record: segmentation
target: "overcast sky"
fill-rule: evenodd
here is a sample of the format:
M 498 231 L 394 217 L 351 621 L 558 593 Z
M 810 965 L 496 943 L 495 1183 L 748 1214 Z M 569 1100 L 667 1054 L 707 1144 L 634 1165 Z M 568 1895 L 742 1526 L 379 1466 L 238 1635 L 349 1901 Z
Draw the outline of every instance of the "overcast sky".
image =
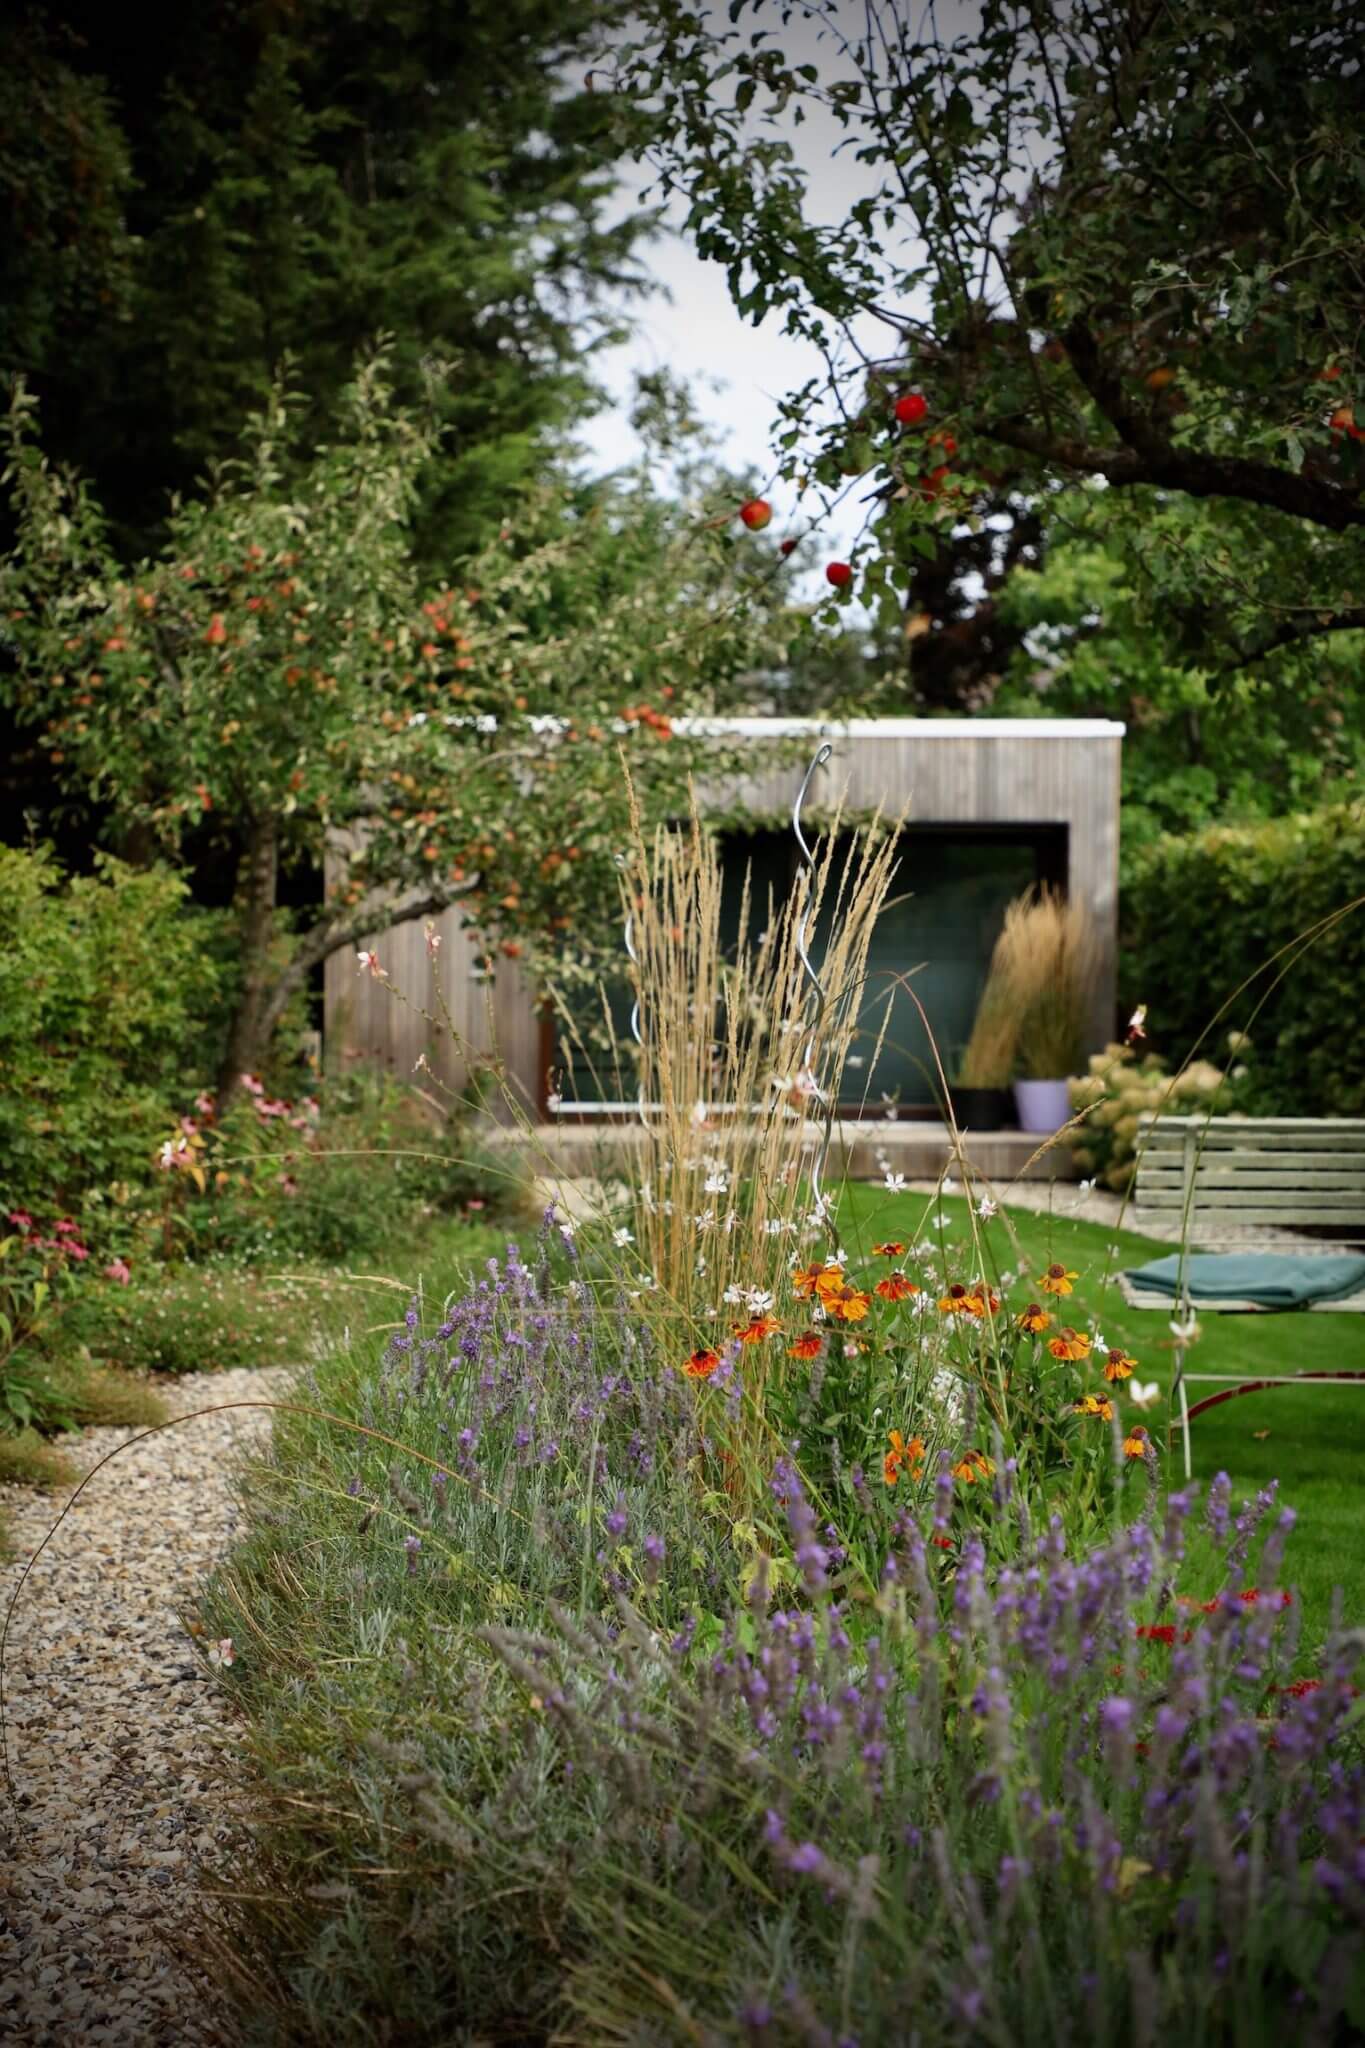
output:
M 775 468 L 773 432 L 780 398 L 826 371 L 818 350 L 783 334 L 784 314 L 772 313 L 756 327 L 742 319 L 732 304 L 723 265 L 701 259 L 681 229 L 687 206 L 680 197 L 670 206 L 671 227 L 640 253 L 645 266 L 663 290 L 629 310 L 637 331 L 630 342 L 597 358 L 596 371 L 616 402 L 580 431 L 594 469 L 606 470 L 638 458 L 639 444 L 628 422 L 634 377 L 639 372 L 663 367 L 692 384 L 697 412 L 716 430 L 726 465 L 751 472 L 755 485 L 767 487 Z M 845 131 L 819 107 L 808 105 L 805 123 L 783 128 L 810 180 L 809 214 L 820 221 L 841 222 L 853 201 L 869 189 L 868 173 L 848 152 L 834 154 Z M 812 544 L 813 573 L 819 576 L 825 561 L 847 555 L 865 515 L 856 487 L 827 523 L 828 538 Z M 797 520 L 796 492 L 789 486 L 773 484 L 774 536 Z M 624 209 L 640 204 L 652 177 L 647 168 L 626 165 L 623 178 Z M 857 331 L 860 346 L 885 354 L 889 334 L 885 326 L 869 318 Z M 800 32 L 794 28 L 784 45 L 794 59 L 830 59 L 828 47 L 797 47 Z M 800 523 L 804 529 L 818 508 L 813 493 L 804 501 Z

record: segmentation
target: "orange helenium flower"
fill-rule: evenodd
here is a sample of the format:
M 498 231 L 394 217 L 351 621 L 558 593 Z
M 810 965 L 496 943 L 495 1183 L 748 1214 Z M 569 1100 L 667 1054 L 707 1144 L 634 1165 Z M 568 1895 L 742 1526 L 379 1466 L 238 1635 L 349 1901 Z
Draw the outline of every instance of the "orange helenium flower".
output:
M 788 1348 L 788 1355 L 798 1358 L 807 1359 L 818 1356 L 823 1344 L 823 1339 L 817 1331 L 812 1330 L 801 1333 Z
M 701 1349 L 692 1354 L 685 1363 L 683 1370 L 688 1377 L 705 1378 L 714 1373 L 720 1362 L 720 1355 L 715 1350 Z
M 948 1289 L 945 1295 L 939 1299 L 937 1306 L 944 1314 L 979 1313 L 971 1307 L 967 1288 L 959 1283 L 954 1283 Z
M 1113 1382 L 1120 1381 L 1131 1377 L 1138 1361 L 1119 1348 L 1112 1348 L 1108 1352 L 1103 1374 L 1106 1381 Z
M 906 1247 L 904 1242 L 898 1241 L 889 1241 L 872 1246 L 872 1255 L 890 1258 L 897 1258 L 904 1254 Z
M 741 1343 L 754 1344 L 779 1331 L 781 1327 L 780 1320 L 767 1314 L 753 1317 L 747 1325 L 738 1323 L 732 1325 L 733 1333 Z
M 898 1301 L 919 1294 L 920 1288 L 909 1280 L 903 1271 L 896 1270 L 876 1283 L 874 1291 L 879 1296 L 890 1301 Z
M 844 1285 L 844 1269 L 836 1265 L 813 1265 L 796 1270 L 792 1276 L 794 1289 L 799 1298 L 805 1299 L 815 1297 L 824 1300 L 830 1292 Z
M 898 1430 L 892 1429 L 887 1436 L 891 1447 L 883 1459 L 883 1475 L 887 1486 L 895 1485 L 903 1467 L 910 1478 L 918 1478 L 922 1472 L 927 1448 L 924 1440 L 916 1435 L 906 1441 Z
M 993 1315 L 1000 1308 L 1000 1297 L 991 1289 L 983 1287 L 976 1291 L 968 1293 L 964 1306 L 965 1312 L 975 1317 L 984 1317 L 988 1302 L 990 1311 Z
M 1089 1355 L 1091 1349 L 1090 1338 L 1069 1326 L 1063 1326 L 1055 1337 L 1050 1340 L 1047 1348 L 1054 1357 L 1064 1360 L 1083 1360 Z
M 1131 1428 L 1123 1444 L 1124 1457 L 1131 1459 L 1141 1459 L 1145 1457 L 1149 1442 L 1147 1431 L 1139 1425 Z
M 952 1476 L 956 1479 L 969 1483 L 992 1476 L 996 1469 L 992 1461 L 981 1451 L 973 1449 L 967 1452 L 962 1460 L 952 1468 Z
M 1075 1413 L 1088 1417 L 1101 1419 L 1107 1421 L 1112 1419 L 1113 1411 L 1112 1403 L 1106 1396 L 1086 1395 L 1083 1399 L 1075 1404 Z
M 871 1306 L 871 1295 L 846 1284 L 835 1290 L 821 1296 L 828 1314 L 839 1320 L 857 1322 L 865 1318 Z
M 1073 1290 L 1072 1283 L 1079 1277 L 1077 1272 L 1067 1270 L 1063 1265 L 1054 1263 L 1049 1266 L 1044 1274 L 1038 1278 L 1037 1284 L 1043 1291 L 1059 1296 L 1069 1295 Z
M 1052 1320 L 1052 1316 L 1037 1303 L 1031 1303 L 1016 1319 L 1018 1326 L 1028 1332 L 1039 1333 L 1048 1327 Z

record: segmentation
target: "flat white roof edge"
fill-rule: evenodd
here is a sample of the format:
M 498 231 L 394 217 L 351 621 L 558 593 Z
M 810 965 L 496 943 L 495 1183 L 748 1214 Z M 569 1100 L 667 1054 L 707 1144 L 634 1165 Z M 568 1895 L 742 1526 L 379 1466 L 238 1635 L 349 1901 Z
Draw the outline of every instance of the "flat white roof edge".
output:
M 917 739 L 1037 739 L 1120 738 L 1127 732 L 1125 723 L 1101 719 L 964 718 L 960 719 L 873 718 L 842 721 L 795 717 L 742 717 L 716 718 L 683 716 L 673 720 L 676 730 L 703 736 L 729 734 L 754 737 L 815 736 L 862 738 L 913 737 Z

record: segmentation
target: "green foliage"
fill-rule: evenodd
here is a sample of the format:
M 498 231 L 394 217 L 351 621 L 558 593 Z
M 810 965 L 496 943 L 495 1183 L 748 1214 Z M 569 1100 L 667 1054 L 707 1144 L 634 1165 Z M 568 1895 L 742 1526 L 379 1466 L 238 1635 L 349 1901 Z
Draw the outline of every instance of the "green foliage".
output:
M 0 916 L 7 938 L 0 960 L 0 1209 L 29 1209 L 39 1218 L 70 1211 L 101 1239 L 112 1226 L 112 1209 L 97 1223 L 86 1206 L 90 1190 L 101 1190 L 116 1209 L 116 1184 L 145 1181 L 168 1111 L 211 1067 L 218 1049 L 217 1011 L 232 983 L 208 940 L 221 920 L 190 905 L 184 882 L 162 867 L 135 869 L 100 855 L 90 876 L 65 876 L 48 851 L 0 848 Z
M 1192 1115 L 1215 1108 L 1224 1114 L 1236 1106 L 1238 1091 L 1225 1086 L 1226 1075 L 1208 1060 L 1196 1060 L 1174 1077 L 1169 1076 L 1166 1061 L 1154 1052 L 1140 1057 L 1129 1044 L 1111 1043 L 1088 1059 L 1088 1073 L 1069 1082 L 1072 1111 L 1086 1111 L 1083 1126 L 1072 1148 L 1073 1159 L 1083 1175 L 1116 1192 L 1125 1194 L 1133 1182 L 1140 1117 L 1144 1114 Z
M 1158 563 L 1188 544 L 1197 554 L 1222 549 L 1229 578 L 1256 559 L 1254 548 L 1237 543 L 1226 508 L 1175 500 L 1143 511 L 1105 492 L 1073 491 L 1059 496 L 1050 509 L 1049 547 L 1041 567 L 1017 566 L 997 602 L 1009 634 L 1022 642 L 990 701 L 994 715 L 1116 717 L 1128 727 L 1122 754 L 1124 863 L 1162 832 L 1185 832 L 1213 822 L 1240 822 L 1317 805 L 1350 792 L 1365 770 L 1365 671 L 1360 634 L 1287 648 L 1253 667 L 1225 677 L 1192 659 L 1179 605 L 1153 607 L 1150 578 L 1159 572 L 1169 597 L 1172 577 Z M 1235 647 L 1240 626 L 1225 618 L 1215 636 L 1222 647 Z M 1287 580 L 1281 552 L 1278 580 Z
M 461 582 L 422 599 L 410 536 L 420 481 L 437 446 L 435 421 L 397 407 L 383 357 L 360 366 L 330 440 L 311 445 L 302 409 L 281 389 L 250 428 L 245 456 L 223 466 L 206 492 L 177 506 L 164 550 L 127 569 L 112 550 L 102 515 L 84 486 L 56 474 L 35 443 L 31 398 L 18 392 L 9 421 L 10 470 L 19 522 L 17 547 L 0 570 L 0 598 L 14 663 L 3 689 L 72 791 L 104 797 L 124 827 L 142 827 L 173 852 L 207 822 L 240 857 L 237 922 L 241 980 L 218 1082 L 220 1097 L 264 1063 L 271 1033 L 314 966 L 387 924 L 463 900 L 468 922 L 537 965 L 564 970 L 616 914 L 614 854 L 625 840 L 630 804 L 620 762 L 628 754 L 647 817 L 679 810 L 692 769 L 727 757 L 713 742 L 674 731 L 672 712 L 711 709 L 747 670 L 762 617 L 722 541 L 640 491 L 541 492 L 467 565 Z M 303 857 L 329 869 L 330 900 L 297 933 L 286 965 L 273 960 L 280 864 Z
M 1121 982 L 1124 1001 L 1148 1003 L 1153 1036 L 1181 1060 L 1221 1041 L 1228 1027 L 1249 1033 L 1255 1055 L 1241 1084 L 1238 1106 L 1251 1114 L 1365 1116 L 1365 1044 L 1353 1024 L 1365 975 L 1365 908 L 1360 902 L 1365 865 L 1365 810 L 1355 802 L 1250 826 L 1213 826 L 1183 838 L 1163 837 L 1140 851 L 1131 863 L 1122 911 Z
M 274 1097 L 251 1075 L 220 1116 L 210 1096 L 201 1097 L 192 1116 L 170 1123 L 162 1155 L 160 1253 L 167 1258 L 242 1264 L 311 1261 L 351 1266 L 382 1260 L 407 1244 L 435 1218 L 464 1214 L 490 1218 L 517 1210 L 522 1192 L 509 1166 L 482 1147 L 469 1116 L 458 1109 L 444 1117 L 388 1076 L 355 1073 L 292 1101 Z
M 613 205 L 609 103 L 567 80 L 592 62 L 615 16 L 600 0 L 471 0 L 455 9 L 420 0 L 360 8 L 348 0 L 314 0 L 260 17 L 202 0 L 121 20 L 72 0 L 16 14 L 0 38 L 0 197 L 11 209 L 0 251 L 0 370 L 25 369 L 51 407 L 56 451 L 92 475 L 126 538 L 143 543 L 165 515 L 170 492 L 189 490 L 207 462 L 232 453 L 241 416 L 263 405 L 283 358 L 293 356 L 317 428 L 350 378 L 353 353 L 380 327 L 401 335 L 396 371 L 406 398 L 417 397 L 427 357 L 448 362 L 437 403 L 449 435 L 445 462 L 428 477 L 419 527 L 426 556 L 443 564 L 477 544 L 592 396 L 585 363 L 621 318 L 614 308 L 637 281 L 632 252 L 648 216 Z
M 1212 671 L 1260 661 L 1282 647 L 1365 625 L 1365 430 L 1356 425 L 1365 288 L 1356 261 L 1365 160 L 1359 136 L 1353 9 L 1294 0 L 1273 18 L 1205 6 L 1134 14 L 1119 0 L 1079 10 L 1055 0 L 1022 11 L 991 4 L 952 24 L 883 0 L 850 14 L 834 0 L 736 0 L 724 16 L 691 0 L 650 0 L 617 69 L 623 135 L 687 201 L 698 249 L 725 267 L 736 306 L 754 321 L 774 310 L 832 366 L 781 406 L 782 475 L 826 506 L 854 475 L 881 505 L 874 541 L 859 549 L 859 594 L 875 608 L 944 558 L 946 537 L 1003 513 L 1022 532 L 1059 486 L 1098 476 L 1136 511 L 1130 531 L 1144 617 L 1178 627 L 1185 658 Z M 809 114 L 837 127 L 841 152 L 860 167 L 861 191 L 831 220 L 828 187 L 795 126 Z M 941 594 L 934 609 L 945 657 L 929 664 L 935 689 L 952 681 L 951 607 Z M 899 425 L 892 404 L 913 386 L 928 402 L 923 420 Z M 1176 529 L 1146 546 L 1147 526 L 1174 503 Z M 889 338 L 880 358 L 862 340 L 873 321 Z

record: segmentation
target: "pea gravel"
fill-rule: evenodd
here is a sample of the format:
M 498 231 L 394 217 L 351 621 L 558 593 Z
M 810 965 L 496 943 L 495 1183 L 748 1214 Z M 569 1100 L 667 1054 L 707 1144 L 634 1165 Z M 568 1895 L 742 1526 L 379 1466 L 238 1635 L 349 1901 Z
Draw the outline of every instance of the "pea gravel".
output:
M 91 2043 L 130 2048 L 205 2048 L 224 2039 L 213 2023 L 220 2004 L 193 1966 L 197 1866 L 231 1841 L 230 1818 L 221 1808 L 212 1759 L 232 1728 L 218 1691 L 179 1619 L 199 1578 L 227 1547 L 238 1519 L 232 1484 L 236 1449 L 268 1433 L 269 1411 L 238 1410 L 198 1418 L 147 1438 L 111 1461 L 92 1481 L 29 1576 L 12 1619 L 4 1677 L 9 1753 L 19 1813 L 0 1783 L 0 2038 L 44 2048 Z M 211 1403 L 283 1396 L 293 1375 L 275 1368 L 234 1370 L 173 1383 L 166 1398 L 171 1414 L 186 1415 Z M 0 1503 L 14 1555 L 0 1570 L 0 1603 L 7 1606 L 19 1574 L 65 1500 L 19 1488 L 3 1488 Z M 87 1431 L 73 1453 L 83 1472 L 138 1431 L 104 1428 Z

